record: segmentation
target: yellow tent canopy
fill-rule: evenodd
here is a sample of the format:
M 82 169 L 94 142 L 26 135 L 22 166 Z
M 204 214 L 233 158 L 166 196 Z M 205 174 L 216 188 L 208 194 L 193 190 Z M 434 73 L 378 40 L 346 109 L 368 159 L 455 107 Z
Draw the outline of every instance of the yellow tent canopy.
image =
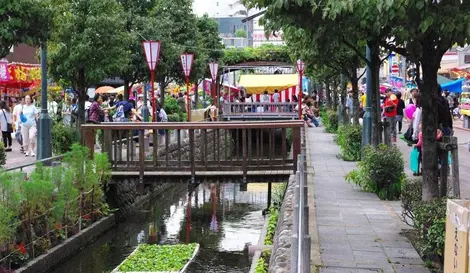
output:
M 270 94 L 274 93 L 275 88 L 276 90 L 281 91 L 297 85 L 298 83 L 298 74 L 276 74 L 272 75 L 241 75 L 240 80 L 238 85 L 246 89 L 248 94 L 263 94 L 266 90 Z

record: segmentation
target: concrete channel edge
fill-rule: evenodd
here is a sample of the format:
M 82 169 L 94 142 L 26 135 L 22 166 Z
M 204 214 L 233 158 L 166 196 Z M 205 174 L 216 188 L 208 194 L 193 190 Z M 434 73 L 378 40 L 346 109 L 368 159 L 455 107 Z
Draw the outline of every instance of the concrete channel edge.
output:
M 307 153 L 306 157 L 307 161 L 307 174 L 308 196 L 309 218 L 309 234 L 311 238 L 311 251 L 310 255 L 311 261 L 311 272 L 317 272 L 318 268 L 322 266 L 320 248 L 320 244 L 317 224 L 316 217 L 315 194 L 314 185 L 314 176 L 315 174 L 314 167 L 311 161 L 310 154 L 311 147 L 310 147 L 308 139 L 308 134 L 309 130 L 307 128 L 305 131 L 307 135 L 306 147 Z

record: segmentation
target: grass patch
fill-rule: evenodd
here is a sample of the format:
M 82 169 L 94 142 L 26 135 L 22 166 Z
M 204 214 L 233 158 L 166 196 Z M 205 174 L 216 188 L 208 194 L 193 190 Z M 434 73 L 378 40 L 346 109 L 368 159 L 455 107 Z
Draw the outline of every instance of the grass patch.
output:
M 268 273 L 270 256 L 271 256 L 271 252 L 268 250 L 264 250 L 266 251 L 263 251 L 257 263 L 254 273 Z
M 269 220 L 268 224 L 267 231 L 264 244 L 267 245 L 272 245 L 273 243 L 274 236 L 276 231 L 277 222 L 279 217 L 279 210 L 273 207 L 273 208 L 270 209 Z
M 171 271 L 180 271 L 192 257 L 197 245 L 198 244 L 178 245 L 148 245 L 144 244 L 139 246 L 138 250 L 126 259 L 119 267 L 119 272 L 137 272 L 141 271 L 146 272 Z

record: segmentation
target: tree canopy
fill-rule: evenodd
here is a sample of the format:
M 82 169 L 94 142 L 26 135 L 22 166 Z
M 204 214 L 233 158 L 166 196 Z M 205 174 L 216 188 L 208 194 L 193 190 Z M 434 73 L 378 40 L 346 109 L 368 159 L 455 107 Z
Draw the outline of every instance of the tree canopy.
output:
M 0 12 L 0 59 L 8 55 L 12 46 L 18 45 L 20 43 L 25 43 L 33 45 L 38 45 L 47 39 L 51 24 L 51 11 L 44 2 L 32 0 L 17 0 L 13 1 L 2 1 Z
M 225 50 L 224 55 L 222 59 L 222 63 L 227 66 L 239 64 L 249 62 L 272 62 L 293 63 L 288 50 L 286 46 L 265 45 L 255 48 L 248 47 L 242 48 L 231 48 Z
M 117 75 L 126 62 L 126 50 L 120 45 L 129 39 L 124 27 L 125 23 L 122 19 L 124 14 L 121 5 L 115 0 L 68 0 L 56 5 L 55 25 L 51 34 L 49 55 L 50 59 L 50 74 L 57 80 L 62 79 L 69 83 L 78 91 L 79 99 L 79 119 L 84 122 L 84 105 L 87 87 L 97 83 L 110 75 Z

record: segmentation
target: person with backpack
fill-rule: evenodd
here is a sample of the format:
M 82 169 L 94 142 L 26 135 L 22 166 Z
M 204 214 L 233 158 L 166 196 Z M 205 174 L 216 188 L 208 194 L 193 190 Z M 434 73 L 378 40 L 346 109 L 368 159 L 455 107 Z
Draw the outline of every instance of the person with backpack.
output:
M 12 150 L 12 137 L 11 135 L 13 131 L 12 120 L 10 109 L 6 103 L 5 101 L 0 101 L 0 127 L 2 135 L 4 146 L 6 152 L 11 152 Z

